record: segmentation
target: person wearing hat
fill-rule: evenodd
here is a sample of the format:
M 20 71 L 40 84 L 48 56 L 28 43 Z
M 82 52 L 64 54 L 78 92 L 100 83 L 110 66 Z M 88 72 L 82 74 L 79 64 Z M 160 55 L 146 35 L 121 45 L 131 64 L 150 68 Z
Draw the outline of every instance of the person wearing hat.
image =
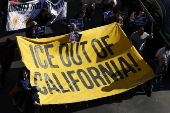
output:
M 30 26 L 26 28 L 26 37 L 29 38 L 36 38 L 36 36 L 33 36 L 33 31 L 34 33 L 33 29 L 36 28 L 38 27 L 36 26 L 38 26 L 36 21 L 31 21 L 30 24 Z
M 25 113 L 31 113 L 29 112 L 34 113 L 36 111 L 37 107 L 38 106 L 42 106 L 42 104 L 40 104 L 40 100 L 39 97 L 38 92 L 40 92 L 40 90 L 41 90 L 39 86 L 32 86 L 30 94 L 28 94 L 28 96 L 24 104 L 25 110 L 24 109 Z

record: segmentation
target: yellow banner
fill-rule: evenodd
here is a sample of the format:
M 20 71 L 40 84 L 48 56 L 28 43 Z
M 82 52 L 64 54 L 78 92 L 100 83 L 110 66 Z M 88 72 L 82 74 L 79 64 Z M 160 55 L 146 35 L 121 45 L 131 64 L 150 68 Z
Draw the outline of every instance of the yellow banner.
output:
M 96 28 L 81 32 L 82 37 L 79 43 L 71 42 L 69 40 L 69 34 L 50 38 L 34 39 L 29 39 L 21 36 L 17 36 L 17 41 L 21 52 L 22 60 L 31 73 L 30 79 L 32 86 L 39 85 L 41 89 L 40 93 L 41 104 L 55 104 L 70 103 L 91 100 L 121 93 L 126 91 L 154 77 L 154 74 L 152 70 L 138 53 L 124 33 L 120 27 L 115 23 L 109 25 Z

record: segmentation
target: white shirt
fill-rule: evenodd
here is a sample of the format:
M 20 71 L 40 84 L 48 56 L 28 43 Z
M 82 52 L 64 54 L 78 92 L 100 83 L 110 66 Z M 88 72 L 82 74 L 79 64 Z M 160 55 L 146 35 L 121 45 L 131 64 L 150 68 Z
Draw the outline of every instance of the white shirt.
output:
M 170 50 L 165 50 L 165 47 L 163 47 L 159 49 L 156 54 L 155 57 L 159 58 L 162 54 L 166 55 L 167 59 L 167 65 L 169 63 L 170 59 Z

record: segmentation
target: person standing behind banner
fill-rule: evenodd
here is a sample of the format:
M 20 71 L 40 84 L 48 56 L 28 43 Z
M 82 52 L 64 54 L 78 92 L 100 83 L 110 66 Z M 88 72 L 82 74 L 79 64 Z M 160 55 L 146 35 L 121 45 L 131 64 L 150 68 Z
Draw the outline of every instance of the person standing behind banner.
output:
M 162 54 L 158 59 L 155 59 L 148 62 L 149 66 L 151 66 L 151 67 L 156 75 L 155 77 L 157 78 L 153 78 L 145 83 L 146 89 L 145 87 L 145 91 L 148 97 L 150 97 L 152 92 L 153 87 L 153 83 L 155 79 L 157 80 L 157 84 L 158 88 L 162 88 L 159 86 L 162 86 L 162 79 L 163 75 L 167 72 L 167 66 L 166 59 L 167 61 L 166 55 Z
M 1 78 L 0 81 L 0 88 L 3 88 L 5 85 L 6 77 L 6 73 L 9 71 L 14 58 L 14 53 L 15 49 L 17 46 L 10 38 L 6 38 L 8 39 L 1 45 L 0 46 L 0 59 L 2 71 L 0 77 Z
M 52 20 L 52 14 L 50 12 L 49 13 L 47 9 L 41 9 L 41 12 L 35 17 L 34 21 L 36 21 L 39 26 L 46 26 L 48 22 Z
M 102 25 L 103 25 L 107 24 L 105 23 L 104 14 L 106 12 L 111 11 L 113 15 L 115 13 L 114 8 L 115 8 L 117 4 L 117 0 L 103 0 L 102 3 Z
M 167 59 L 168 71 L 166 75 L 166 77 L 169 77 L 168 73 L 170 72 L 170 65 L 169 67 L 170 63 L 169 64 L 170 60 L 170 46 L 166 44 L 165 45 L 165 46 L 159 49 L 156 54 L 155 57 L 155 58 L 159 58 L 162 54 L 166 55 Z
M 143 18 L 143 17 L 147 18 L 145 12 L 142 10 L 138 10 L 140 11 L 134 12 L 132 13 L 129 19 L 132 26 L 133 27 L 132 32 L 134 32 L 139 29 L 139 28 L 143 26 L 143 25 L 135 23 L 135 18 L 137 17 L 141 18 L 139 17 Z
M 80 27 L 78 28 L 82 31 L 87 29 L 87 18 L 85 12 L 87 11 L 80 11 L 79 13 L 72 17 L 72 19 L 82 18 L 83 19 L 83 23 L 84 27 Z
M 31 91 L 28 95 L 26 100 L 24 104 L 25 110 L 25 112 L 23 113 L 35 113 L 35 111 L 36 111 L 38 106 L 42 106 L 42 104 L 40 104 L 40 101 L 38 93 L 40 91 L 40 87 L 38 86 L 33 86 L 31 89 Z
M 105 20 L 106 25 L 107 24 L 110 24 L 114 22 L 117 22 L 122 28 L 123 24 L 123 19 L 121 15 L 121 12 L 119 11 L 115 14 L 109 15 Z
M 17 87 L 18 87 L 22 90 L 18 91 L 17 91 L 13 99 L 13 104 L 18 106 L 18 107 L 20 110 L 21 112 L 23 110 L 23 106 L 22 106 L 26 99 L 28 92 L 29 91 L 31 90 L 31 86 L 30 82 L 28 78 L 28 72 L 25 70 L 21 70 L 23 71 L 20 71 L 19 75 L 19 79 L 17 81 L 17 85 L 16 83 Z
M 30 26 L 26 28 L 26 37 L 29 38 L 35 38 L 37 37 L 32 34 L 34 34 L 34 30 L 32 29 L 37 28 L 38 24 L 37 26 L 37 22 L 33 21 L 31 23 L 30 21 Z
M 153 33 L 149 34 L 145 32 L 144 33 L 144 29 L 145 28 L 141 27 L 138 29 L 139 30 L 133 33 L 132 34 L 129 39 L 135 47 L 138 52 L 142 55 L 142 52 L 145 46 L 146 40 L 147 39 L 153 39 Z
M 76 24 L 72 23 L 71 24 L 67 26 L 67 27 L 63 32 L 62 34 L 61 32 L 61 35 L 68 34 L 74 31 L 75 32 L 81 32 L 81 30 L 79 30 L 76 26 Z

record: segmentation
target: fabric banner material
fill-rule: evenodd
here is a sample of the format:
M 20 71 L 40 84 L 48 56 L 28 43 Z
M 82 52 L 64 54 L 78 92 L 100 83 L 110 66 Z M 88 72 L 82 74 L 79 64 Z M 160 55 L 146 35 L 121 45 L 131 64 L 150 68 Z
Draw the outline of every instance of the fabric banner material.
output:
M 31 39 L 21 36 L 17 36 L 17 41 L 21 54 L 22 60 L 25 65 L 30 71 L 30 78 L 32 86 L 39 85 L 41 89 L 40 93 L 41 104 L 54 104 L 71 103 L 91 100 L 95 99 L 109 96 L 121 93 L 141 84 L 154 77 L 154 73 L 152 70 L 132 45 L 129 40 L 125 35 L 123 31 L 117 23 L 113 23 L 108 25 L 80 32 L 82 35 L 81 39 L 79 43 L 69 41 L 70 34 L 55 37 L 38 39 Z
M 67 8 L 67 2 L 64 2 L 64 0 L 60 0 L 56 3 L 52 3 L 51 1 L 47 0 L 33 0 L 35 1 L 24 2 L 26 3 L 13 2 L 9 1 L 8 4 L 8 12 L 7 19 L 6 30 L 8 31 L 12 31 L 21 29 L 26 28 L 28 20 L 33 19 L 38 15 L 42 8 L 47 9 L 52 15 L 52 21 L 50 21 L 47 25 L 51 24 L 58 20 L 64 19 L 66 18 Z

